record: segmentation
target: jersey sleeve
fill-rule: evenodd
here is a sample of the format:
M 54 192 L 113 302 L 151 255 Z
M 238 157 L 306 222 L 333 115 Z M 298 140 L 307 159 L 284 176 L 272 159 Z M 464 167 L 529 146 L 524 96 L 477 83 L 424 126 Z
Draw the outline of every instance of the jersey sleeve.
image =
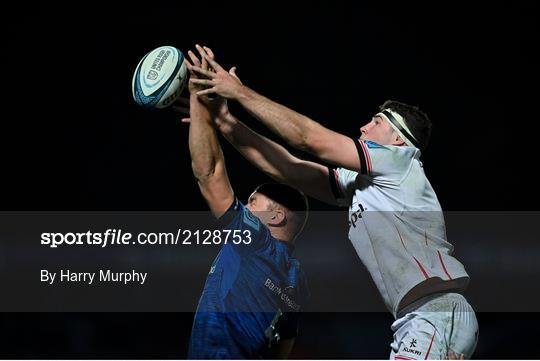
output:
M 358 173 L 344 168 L 329 168 L 328 172 L 330 185 L 332 192 L 339 206 L 346 207 L 350 205 L 353 194 L 356 187 L 355 185 L 357 181 Z
M 359 155 L 361 174 L 368 176 L 372 179 L 374 183 L 381 182 L 386 182 L 399 183 L 406 175 L 411 166 L 412 162 L 417 155 L 419 150 L 413 147 L 381 145 L 371 141 L 354 139 L 355 144 Z
M 271 236 L 269 229 L 247 208 L 235 197 L 234 201 L 228 209 L 217 221 L 221 229 L 231 231 L 225 243 L 225 232 L 222 233 L 222 243 L 230 245 L 241 254 L 246 254 L 267 246 L 270 242 Z

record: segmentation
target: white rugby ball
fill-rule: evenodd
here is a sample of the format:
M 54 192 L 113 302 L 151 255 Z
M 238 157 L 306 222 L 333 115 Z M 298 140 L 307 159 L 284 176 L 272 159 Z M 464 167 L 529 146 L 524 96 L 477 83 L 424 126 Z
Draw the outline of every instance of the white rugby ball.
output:
M 182 52 L 176 48 L 171 46 L 161 46 L 151 51 L 144 56 L 137 66 L 132 81 L 132 87 L 133 97 L 136 103 L 146 108 L 155 108 L 160 109 L 165 108 L 171 105 L 177 100 L 185 85 L 187 78 L 187 68 L 184 62 L 184 56 Z

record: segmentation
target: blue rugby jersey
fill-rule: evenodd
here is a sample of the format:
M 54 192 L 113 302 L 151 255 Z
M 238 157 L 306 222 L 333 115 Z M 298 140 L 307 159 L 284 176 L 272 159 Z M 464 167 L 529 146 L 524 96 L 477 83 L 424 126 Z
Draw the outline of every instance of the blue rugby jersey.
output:
M 249 244 L 233 244 L 231 240 L 221 248 L 210 269 L 193 323 L 188 359 L 258 358 L 263 357 L 268 350 L 270 344 L 280 339 L 292 338 L 296 336 L 299 311 L 303 309 L 308 296 L 306 279 L 298 261 L 291 256 L 294 246 L 274 238 L 266 226 L 236 198 L 230 208 L 219 220 L 224 229 L 239 230 L 243 240 L 248 240 L 244 231 L 249 232 L 251 240 Z

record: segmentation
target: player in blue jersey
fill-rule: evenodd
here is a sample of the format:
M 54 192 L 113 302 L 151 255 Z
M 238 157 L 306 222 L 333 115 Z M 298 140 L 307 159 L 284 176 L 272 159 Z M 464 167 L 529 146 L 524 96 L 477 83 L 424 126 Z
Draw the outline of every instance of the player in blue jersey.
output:
M 202 88 L 190 83 L 190 114 L 189 147 L 192 160 L 192 168 L 200 189 L 212 212 L 223 228 L 235 232 L 221 250 L 211 266 L 194 320 L 188 355 L 189 359 L 258 358 L 264 357 L 281 358 L 287 357 L 292 347 L 297 330 L 298 312 L 303 309 L 307 296 L 306 279 L 298 261 L 291 256 L 295 239 L 301 231 L 307 218 L 307 198 L 298 190 L 282 184 L 264 184 L 256 188 L 245 206 L 235 197 L 228 178 L 223 157 L 211 115 L 212 100 L 195 95 Z M 206 62 L 201 63 L 191 51 L 190 57 L 194 65 L 205 68 Z M 192 77 L 196 76 L 191 70 L 192 65 L 187 62 Z

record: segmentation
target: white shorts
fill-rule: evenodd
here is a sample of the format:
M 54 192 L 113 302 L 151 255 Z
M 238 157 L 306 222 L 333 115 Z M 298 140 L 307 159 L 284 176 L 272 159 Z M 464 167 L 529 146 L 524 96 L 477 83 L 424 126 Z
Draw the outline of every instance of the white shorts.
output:
M 390 359 L 402 360 L 447 359 L 448 352 L 452 352 L 459 356 L 463 354 L 467 360 L 474 352 L 478 338 L 478 323 L 473 309 L 462 295 L 455 293 L 447 293 L 429 296 L 422 299 L 418 307 L 418 301 L 399 314 L 405 314 L 396 320 L 391 327 L 394 334 L 391 349 Z

